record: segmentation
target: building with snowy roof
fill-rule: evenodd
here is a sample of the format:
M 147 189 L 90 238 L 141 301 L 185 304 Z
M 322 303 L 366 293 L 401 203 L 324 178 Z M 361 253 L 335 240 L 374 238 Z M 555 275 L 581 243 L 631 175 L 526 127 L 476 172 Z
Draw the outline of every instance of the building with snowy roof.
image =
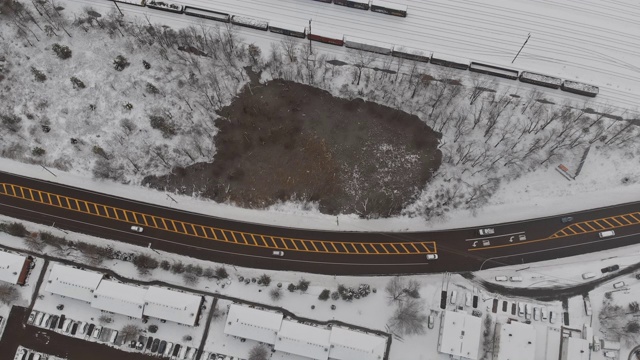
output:
M 277 352 L 279 351 L 294 355 L 302 356 L 316 360 L 327 360 L 329 356 L 331 330 L 304 324 L 289 320 L 283 320 L 280 330 L 277 335 L 276 341 L 274 347 Z
M 57 264 L 54 264 L 52 268 L 46 285 L 45 290 L 54 294 L 87 302 L 92 302 L 94 298 L 93 296 L 95 291 L 101 282 L 103 275 L 99 273 L 92 272 Z
M 498 338 L 495 342 L 497 345 L 494 352 L 494 360 L 534 360 L 536 348 L 536 331 L 533 325 L 515 321 L 508 323 L 502 323 L 497 325 L 496 330 L 496 335 Z
M 590 347 L 589 349 L 590 342 L 580 337 L 567 336 L 562 338 L 561 347 L 561 355 L 560 360 L 590 360 Z
M 354 359 L 365 360 L 382 360 L 385 354 L 387 345 L 387 338 L 382 336 L 360 332 L 335 326 L 331 328 L 329 358 L 336 360 L 350 360 Z
M 145 294 L 147 290 L 144 288 L 106 280 L 100 282 L 99 287 L 95 290 L 91 304 L 92 307 L 110 312 L 124 315 L 136 318 L 142 318 L 145 301 Z
M 191 326 L 195 325 L 198 318 L 203 298 L 197 295 L 185 293 L 155 286 L 151 286 L 147 290 L 144 296 L 144 305 L 143 314 L 147 316 L 170 321 Z
M 224 330 L 225 334 L 242 338 L 249 339 L 273 345 L 276 341 L 276 337 L 281 327 L 284 316 L 280 313 L 266 310 L 262 310 L 236 304 L 231 304 L 228 312 L 227 319 Z
M 438 341 L 438 351 L 455 357 L 474 360 L 478 359 L 481 335 L 481 319 L 477 317 L 461 312 L 445 311 L 441 323 Z
M 13 284 L 24 285 L 28 274 L 30 265 L 32 261 L 31 258 L 24 256 L 3 251 L 0 251 L 0 281 L 2 281 Z

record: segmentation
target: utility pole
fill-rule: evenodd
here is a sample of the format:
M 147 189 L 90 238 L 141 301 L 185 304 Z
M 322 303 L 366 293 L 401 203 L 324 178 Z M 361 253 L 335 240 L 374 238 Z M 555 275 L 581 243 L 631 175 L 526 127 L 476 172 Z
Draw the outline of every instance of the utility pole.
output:
M 511 63 L 513 64 L 516 59 L 521 52 L 531 36 L 529 32 L 527 39 L 524 42 L 520 49 L 514 58 Z
M 310 38 L 309 41 L 309 49 L 310 55 L 313 55 L 312 48 L 312 42 Z M 309 23 L 309 34 L 311 34 L 311 24 L 312 20 L 310 18 Z
M 118 5 L 116 1 L 114 0 L 113 2 L 119 12 L 120 12 L 121 16 L 125 16 L 124 15 Z

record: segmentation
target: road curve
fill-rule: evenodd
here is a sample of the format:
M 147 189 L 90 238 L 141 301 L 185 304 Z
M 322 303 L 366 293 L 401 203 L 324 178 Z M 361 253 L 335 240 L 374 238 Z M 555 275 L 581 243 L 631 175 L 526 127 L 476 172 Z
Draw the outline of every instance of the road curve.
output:
M 475 228 L 430 232 L 338 232 L 278 227 L 226 219 L 169 208 L 4 172 L 0 172 L 0 214 L 44 224 L 55 224 L 58 228 L 115 240 L 217 262 L 247 267 L 338 275 L 370 275 L 472 271 L 505 265 L 520 264 L 569 256 L 637 243 L 640 238 L 640 203 L 630 203 L 571 214 L 575 220 L 570 224 L 562 224 L 558 216 L 489 226 L 496 228 L 496 235 L 479 238 Z M 616 231 L 616 236 L 606 239 L 599 239 L 598 232 L 611 229 Z M 140 225 L 146 229 L 142 235 L 129 230 L 131 225 Z M 276 257 L 271 255 L 274 250 L 283 250 L 286 256 Z M 427 261 L 427 254 L 438 254 L 439 260 Z

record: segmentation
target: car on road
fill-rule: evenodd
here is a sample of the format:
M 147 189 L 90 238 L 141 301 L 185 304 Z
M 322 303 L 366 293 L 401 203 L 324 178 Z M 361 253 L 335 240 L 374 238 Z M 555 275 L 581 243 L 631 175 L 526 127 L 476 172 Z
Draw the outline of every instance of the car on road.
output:
M 569 216 L 565 217 L 562 217 L 561 220 L 562 223 L 569 223 L 573 221 L 574 220 L 573 217 Z
M 604 231 L 599 233 L 599 237 L 602 238 L 606 238 L 615 236 L 615 232 L 612 230 L 608 230 L 610 231 Z
M 491 235 L 495 234 L 495 229 L 493 228 L 483 228 L 478 230 L 478 234 L 482 236 Z
M 142 233 L 144 231 L 143 227 L 137 226 L 131 226 L 130 230 L 138 233 Z
M 273 251 L 272 252 L 272 256 L 283 257 L 284 255 L 284 251 L 280 250 L 275 250 Z
M 616 265 L 612 265 L 607 267 L 602 268 L 601 271 L 603 273 L 611 272 L 616 271 L 620 268 L 619 267 L 616 263 Z
M 436 260 L 438 259 L 438 255 L 436 254 L 427 254 L 426 257 L 427 260 Z
M 490 241 L 488 240 L 483 240 L 482 243 L 483 246 L 490 246 Z

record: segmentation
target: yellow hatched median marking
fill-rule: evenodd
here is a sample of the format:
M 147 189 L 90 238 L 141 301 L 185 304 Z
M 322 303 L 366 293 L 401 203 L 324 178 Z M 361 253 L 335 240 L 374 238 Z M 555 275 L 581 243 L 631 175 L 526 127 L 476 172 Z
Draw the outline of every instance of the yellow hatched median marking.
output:
M 423 242 L 415 243 L 400 243 L 405 252 L 400 251 L 393 243 L 357 243 L 287 238 L 279 237 L 281 247 L 274 236 L 267 236 L 273 243 L 273 247 L 269 244 L 263 235 L 240 232 L 214 228 L 145 214 L 87 201 L 12 184 L 1 183 L 1 190 L 4 195 L 61 208 L 119 221 L 152 227 L 166 231 L 220 241 L 215 231 L 220 231 L 226 242 L 230 242 L 226 232 L 230 232 L 233 242 L 244 245 L 271 248 L 283 248 L 298 251 L 344 254 L 354 253 L 361 254 L 380 254 L 381 252 L 375 245 L 380 246 L 385 253 L 389 254 L 388 245 L 398 254 L 404 253 L 408 254 L 415 253 L 407 248 L 409 246 L 419 253 L 423 252 L 415 245 L 420 243 L 427 253 L 433 252 Z M 430 242 L 435 249 L 435 242 Z M 196 226 L 201 229 L 201 235 Z M 193 234 L 186 230 L 190 228 Z M 257 242 L 259 237 L 262 243 Z M 148 215 L 151 220 L 146 219 Z M 167 223 L 171 225 L 171 229 Z M 321 248 L 316 244 L 320 244 Z

